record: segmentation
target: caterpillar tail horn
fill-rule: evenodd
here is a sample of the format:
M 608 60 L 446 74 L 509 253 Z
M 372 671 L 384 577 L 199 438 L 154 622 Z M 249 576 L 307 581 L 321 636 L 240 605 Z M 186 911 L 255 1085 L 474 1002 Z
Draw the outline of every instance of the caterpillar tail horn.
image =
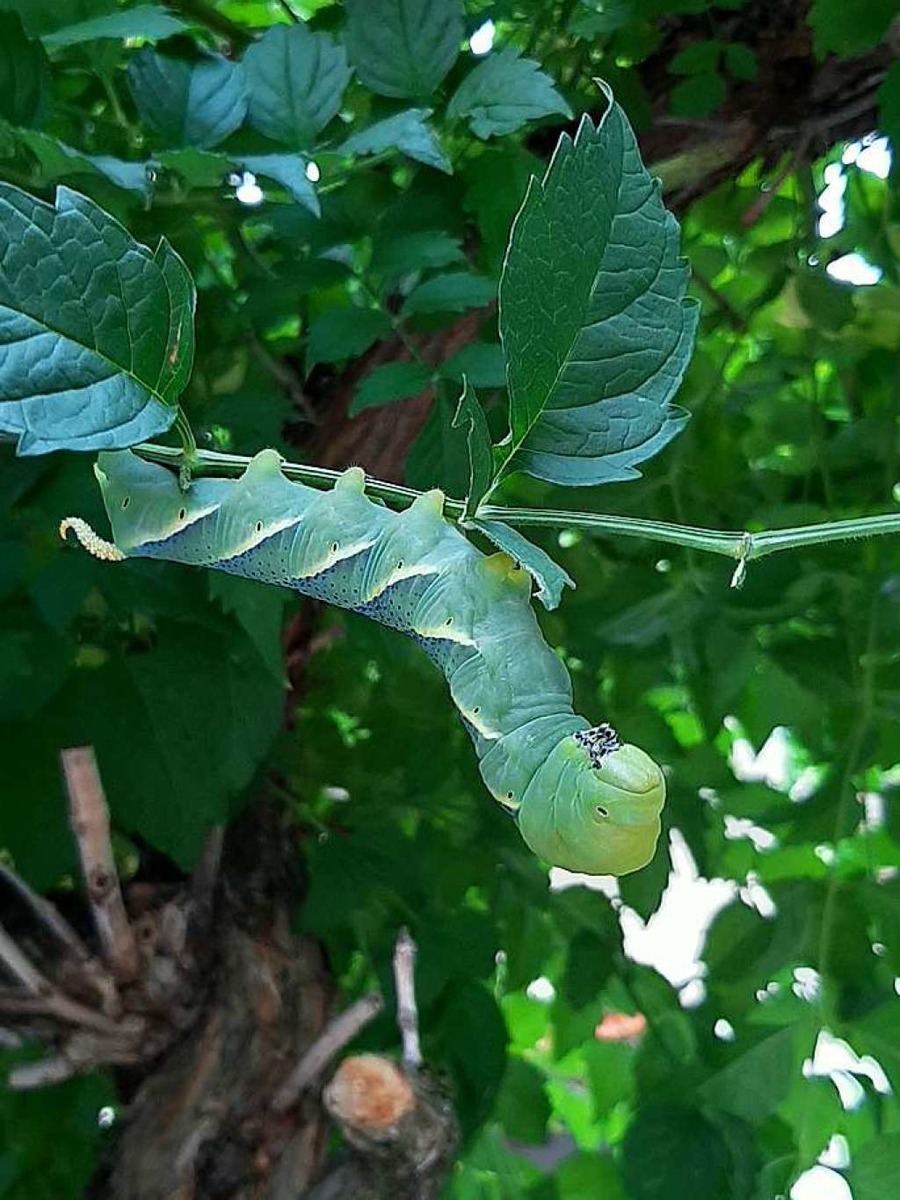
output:
M 104 561 L 113 562 L 123 561 L 127 556 L 114 544 L 98 535 L 86 521 L 77 517 L 67 517 L 60 522 L 59 529 L 60 538 L 67 540 L 69 532 L 73 533 L 80 545 L 94 557 Z

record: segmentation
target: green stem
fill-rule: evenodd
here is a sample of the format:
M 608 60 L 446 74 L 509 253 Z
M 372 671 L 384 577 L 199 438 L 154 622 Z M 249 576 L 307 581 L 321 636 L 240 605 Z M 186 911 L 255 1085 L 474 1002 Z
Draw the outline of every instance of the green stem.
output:
M 514 526 L 578 528 L 594 532 L 641 538 L 722 555 L 738 561 L 739 565 L 779 551 L 849 539 L 900 533 L 900 512 L 755 533 L 743 531 L 719 531 L 664 522 L 613 515 L 571 511 L 515 508 L 483 504 L 476 514 L 478 521 L 498 520 Z M 191 475 L 228 477 L 240 475 L 250 462 L 250 457 L 196 449 L 191 460 Z M 281 467 L 286 477 L 321 487 L 330 487 L 341 473 L 333 470 L 285 461 Z M 367 478 L 367 494 L 407 507 L 421 494 L 415 489 Z M 174 467 L 182 465 L 183 451 L 179 448 L 143 443 L 133 448 L 142 458 Z M 448 497 L 444 506 L 448 517 L 461 518 L 465 511 L 465 502 Z

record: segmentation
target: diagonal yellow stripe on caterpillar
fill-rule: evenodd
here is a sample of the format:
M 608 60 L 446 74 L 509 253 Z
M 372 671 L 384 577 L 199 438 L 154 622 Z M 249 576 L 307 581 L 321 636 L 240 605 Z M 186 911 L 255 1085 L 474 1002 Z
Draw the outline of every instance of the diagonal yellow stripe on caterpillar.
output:
M 664 773 L 644 751 L 621 741 L 607 725 L 595 726 L 574 711 L 571 683 L 564 664 L 544 639 L 532 608 L 529 575 L 504 553 L 485 555 L 443 516 L 443 496 L 438 490 L 425 494 L 399 513 L 366 497 L 364 475 L 357 467 L 345 471 L 328 492 L 287 480 L 275 450 L 256 455 L 238 479 L 200 477 L 184 492 L 175 474 L 128 451 L 101 453 L 95 471 L 112 528 L 112 541 L 105 541 L 78 518 L 66 518 L 60 532 L 72 532 L 92 554 L 112 562 L 128 557 L 156 558 L 214 569 L 288 587 L 385 624 L 415 639 L 441 670 L 476 751 L 482 776 L 490 794 L 516 817 L 519 830 L 533 851 L 555 865 L 592 874 L 623 874 L 645 865 L 654 854 L 665 796 Z

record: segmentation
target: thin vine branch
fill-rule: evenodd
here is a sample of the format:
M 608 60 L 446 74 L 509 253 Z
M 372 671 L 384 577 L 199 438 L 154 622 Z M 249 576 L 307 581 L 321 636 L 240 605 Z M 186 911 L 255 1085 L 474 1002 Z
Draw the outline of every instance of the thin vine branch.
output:
M 739 586 L 742 578 L 741 565 L 776 552 L 838 541 L 900 533 L 900 512 L 766 531 L 720 531 L 665 522 L 613 515 L 563 510 L 529 509 L 482 504 L 477 513 L 478 519 L 503 521 L 509 525 L 577 529 L 643 539 L 719 554 L 737 561 L 738 568 L 733 579 L 734 586 Z M 191 473 L 195 476 L 230 477 L 240 475 L 251 461 L 249 457 L 199 449 L 192 458 Z M 282 470 L 286 477 L 320 487 L 330 487 L 341 473 L 330 469 L 284 461 Z M 366 477 L 367 494 L 408 507 L 421 493 L 414 489 Z M 182 449 L 142 443 L 133 448 L 142 458 L 177 468 L 182 466 Z M 449 497 L 445 503 L 445 514 L 456 519 L 464 517 L 465 503 Z

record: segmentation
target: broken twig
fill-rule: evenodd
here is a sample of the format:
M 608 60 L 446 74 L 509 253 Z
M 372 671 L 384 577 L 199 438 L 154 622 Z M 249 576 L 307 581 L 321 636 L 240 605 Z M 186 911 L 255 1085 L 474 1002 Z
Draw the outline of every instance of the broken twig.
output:
M 102 954 L 118 983 L 129 983 L 137 978 L 140 966 L 138 946 L 125 909 L 110 840 L 109 814 L 92 746 L 62 750 L 61 760 L 69 801 L 71 827 L 77 843 L 89 901 L 100 941 Z
M 397 1020 L 402 1042 L 402 1060 L 406 1071 L 416 1072 L 422 1066 L 414 976 L 417 947 L 408 930 L 404 927 L 399 932 L 394 950 L 393 966 L 397 1003 Z
M 305 1090 L 315 1083 L 337 1054 L 368 1024 L 381 1012 L 383 1005 L 382 997 L 376 993 L 370 993 L 360 999 L 334 1019 L 301 1059 L 274 1097 L 272 1103 L 273 1110 L 278 1113 L 284 1112 L 294 1104 Z

